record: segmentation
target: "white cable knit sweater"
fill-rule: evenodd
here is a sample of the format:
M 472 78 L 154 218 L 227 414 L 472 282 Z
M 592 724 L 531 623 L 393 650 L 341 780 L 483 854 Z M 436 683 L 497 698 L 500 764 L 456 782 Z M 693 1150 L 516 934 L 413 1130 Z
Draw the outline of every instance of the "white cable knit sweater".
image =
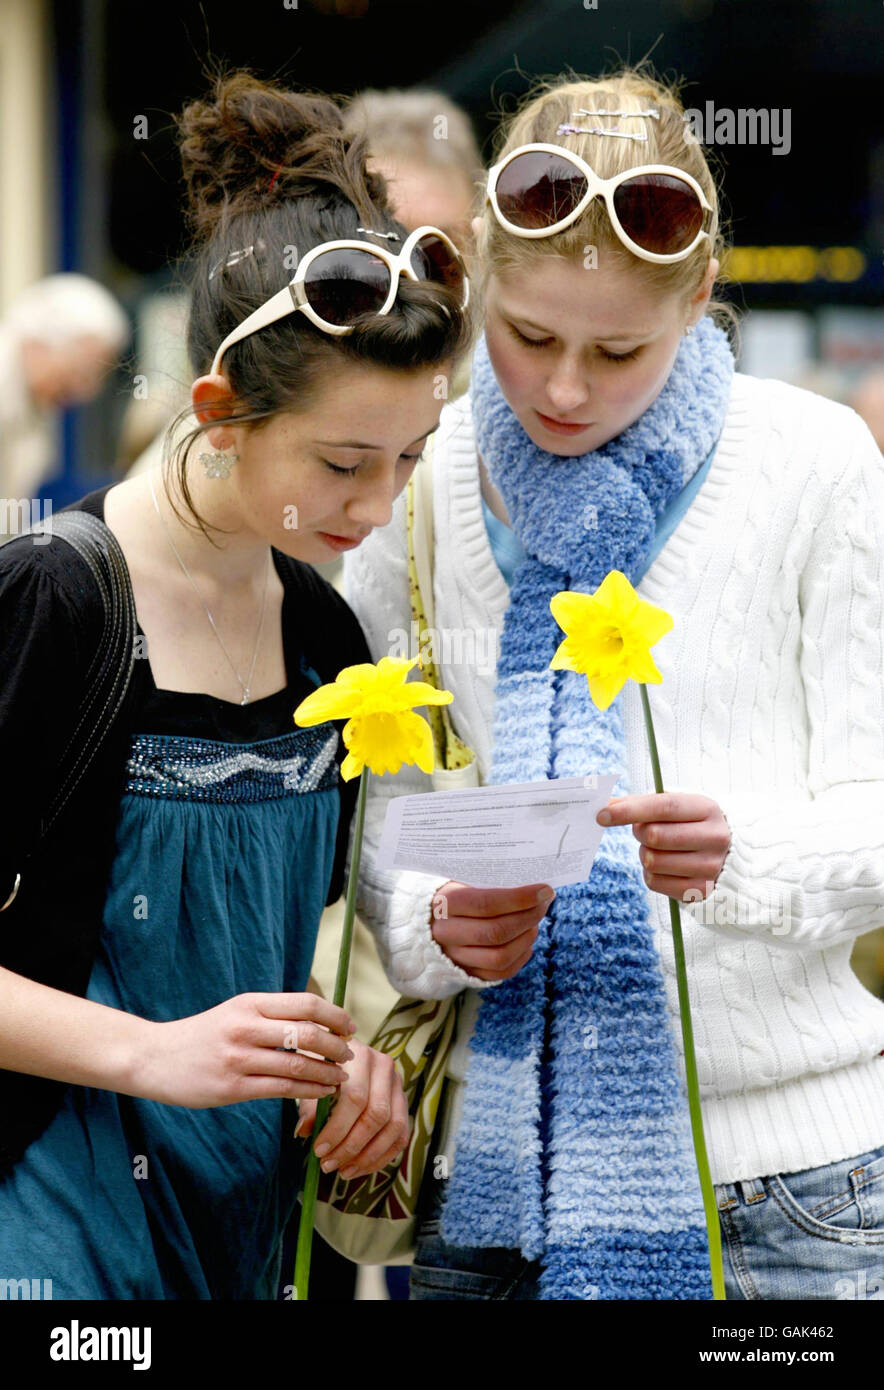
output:
M 736 374 L 722 439 L 701 490 L 636 590 L 673 615 L 674 628 L 654 651 L 664 684 L 649 688 L 666 788 L 703 793 L 718 801 L 732 829 L 732 844 L 712 895 L 682 912 L 706 1137 L 713 1183 L 817 1167 L 875 1148 L 884 1142 L 884 1006 L 861 985 L 848 965 L 854 937 L 884 922 L 884 463 L 867 428 L 853 412 L 803 390 Z M 460 735 L 476 750 L 482 779 L 490 768 L 495 640 L 510 594 L 491 553 L 483 515 L 468 395 L 445 407 L 434 450 L 435 620 L 443 683 L 455 696 L 449 711 Z M 417 997 L 441 997 L 484 985 L 448 960 L 430 934 L 430 899 L 440 880 L 418 873 L 380 874 L 374 861 L 388 796 L 430 789 L 430 778 L 410 767 L 394 778 L 373 779 L 366 824 L 360 906 L 394 987 Z M 375 533 L 347 560 L 347 595 L 366 632 L 373 657 L 401 652 L 410 621 L 403 496 L 388 527 Z M 630 681 L 621 695 L 631 788 L 654 789 L 638 690 Z M 667 900 L 648 894 L 679 1051 L 676 981 Z

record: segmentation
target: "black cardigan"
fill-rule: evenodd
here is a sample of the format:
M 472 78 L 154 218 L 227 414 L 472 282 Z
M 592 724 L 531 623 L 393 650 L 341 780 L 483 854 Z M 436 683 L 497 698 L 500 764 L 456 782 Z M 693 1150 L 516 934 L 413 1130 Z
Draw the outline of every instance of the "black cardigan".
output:
M 75 723 L 86 672 L 101 636 L 104 610 L 90 570 L 71 546 L 57 536 L 44 546 L 23 535 L 0 547 L 0 774 L 2 781 L 0 836 L 0 904 L 6 901 L 20 869 L 23 877 L 16 899 L 0 916 L 0 966 L 73 995 L 85 996 L 98 944 L 131 732 L 171 732 L 169 728 L 144 728 L 144 713 L 158 697 L 147 661 L 137 659 L 125 703 L 75 792 L 29 861 L 56 783 L 57 764 Z M 300 657 L 299 667 L 312 667 L 325 684 L 344 666 L 371 660 L 359 623 L 341 596 L 310 567 L 273 550 L 273 558 L 284 585 L 283 632 L 286 653 L 291 711 L 313 686 L 301 669 L 293 669 L 289 657 Z M 0 1068 L 0 1175 L 9 1170 L 58 1112 L 67 1084 Z M 349 829 L 358 783 L 340 783 L 341 815 L 328 903 L 340 897 Z M 193 696 L 224 737 L 224 712 L 229 704 L 209 696 Z M 102 518 L 106 486 L 70 505 Z M 346 753 L 339 735 L 338 764 Z

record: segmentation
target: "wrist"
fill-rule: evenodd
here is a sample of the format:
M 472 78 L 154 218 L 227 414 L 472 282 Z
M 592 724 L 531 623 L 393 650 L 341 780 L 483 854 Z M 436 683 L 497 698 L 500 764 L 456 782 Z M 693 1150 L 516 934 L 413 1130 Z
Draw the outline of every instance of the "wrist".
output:
M 113 1075 L 108 1082 L 108 1088 L 119 1093 L 146 1099 L 157 1099 L 156 1088 L 156 1064 L 160 1049 L 160 1031 L 162 1024 L 133 1015 L 127 1015 L 130 1024 L 124 1030 L 110 1065 Z

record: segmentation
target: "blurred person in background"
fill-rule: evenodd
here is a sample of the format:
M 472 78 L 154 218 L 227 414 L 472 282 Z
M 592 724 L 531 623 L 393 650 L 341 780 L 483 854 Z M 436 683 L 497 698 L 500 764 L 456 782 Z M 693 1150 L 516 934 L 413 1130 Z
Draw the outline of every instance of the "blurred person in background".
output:
M 391 203 L 398 218 L 410 232 L 424 223 L 437 226 L 448 234 L 471 264 L 474 247 L 471 219 L 479 210 L 478 196 L 484 182 L 484 168 L 468 114 L 438 90 L 367 89 L 356 96 L 344 110 L 348 131 L 364 134 L 371 152 L 370 167 L 382 174 L 388 186 Z M 471 361 L 467 358 L 450 384 L 450 399 L 455 399 L 468 387 Z
M 60 273 L 31 284 L 18 296 L 0 322 L 0 374 L 5 385 L 0 404 L 0 491 L 5 499 L 34 498 L 58 464 L 55 428 L 57 411 L 94 399 L 130 337 L 130 321 L 114 297 L 96 281 L 77 273 Z M 13 510 L 5 506 L 0 513 L 0 535 L 3 531 Z
M 472 252 L 471 219 L 478 210 L 477 193 L 484 175 L 480 153 L 468 115 L 441 92 L 429 89 L 379 91 L 369 88 L 356 96 L 344 110 L 348 131 L 365 133 L 372 157 L 369 165 L 382 174 L 389 186 L 389 194 L 398 218 L 409 231 L 426 222 L 441 227 L 463 252 Z

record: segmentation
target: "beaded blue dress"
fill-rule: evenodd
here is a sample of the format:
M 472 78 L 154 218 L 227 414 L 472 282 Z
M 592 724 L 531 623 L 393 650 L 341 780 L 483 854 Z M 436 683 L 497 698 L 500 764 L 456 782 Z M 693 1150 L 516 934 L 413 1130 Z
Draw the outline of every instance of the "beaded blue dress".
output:
M 272 553 L 286 588 L 283 622 L 288 687 L 243 707 L 205 695 L 158 690 L 150 675 L 129 750 L 99 947 L 86 997 L 154 1021 L 191 1017 L 243 992 L 304 991 L 340 840 L 339 736 L 333 724 L 296 730 L 291 717 L 299 701 L 321 681 L 297 649 L 290 574 Z M 269 1098 L 198 1110 L 85 1087 L 69 1086 L 53 1120 L 0 1185 L 0 1276 L 51 1279 L 52 1299 L 274 1299 L 277 1295 L 283 1233 L 297 1201 L 303 1145 L 292 1137 L 297 1117 L 294 1101 Z

